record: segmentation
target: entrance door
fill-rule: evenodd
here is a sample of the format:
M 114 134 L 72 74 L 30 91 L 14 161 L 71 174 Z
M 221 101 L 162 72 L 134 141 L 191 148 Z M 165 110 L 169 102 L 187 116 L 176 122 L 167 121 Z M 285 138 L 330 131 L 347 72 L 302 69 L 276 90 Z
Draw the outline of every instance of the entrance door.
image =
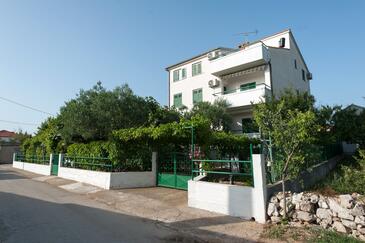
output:
M 57 154 L 53 154 L 52 157 L 51 171 L 51 175 L 56 175 L 57 177 L 58 173 L 59 157 L 59 155 Z
M 179 153 L 175 152 L 165 156 L 159 156 L 158 160 L 157 181 L 158 186 L 174 188 L 178 189 L 187 190 L 187 182 L 191 179 L 192 171 L 192 162 L 187 153 Z

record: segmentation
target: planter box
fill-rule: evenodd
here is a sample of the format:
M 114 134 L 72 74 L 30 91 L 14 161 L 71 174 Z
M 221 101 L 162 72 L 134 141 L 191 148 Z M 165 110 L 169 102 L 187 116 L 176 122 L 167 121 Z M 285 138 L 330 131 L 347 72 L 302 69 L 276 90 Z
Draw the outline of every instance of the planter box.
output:
M 267 192 L 266 183 L 265 161 L 263 155 L 257 154 L 253 154 L 253 171 L 254 187 L 241 186 L 208 182 L 196 180 L 197 179 L 188 181 L 188 206 L 232 216 L 240 217 L 248 219 L 254 218 L 258 223 L 266 223 L 266 196 Z
M 103 172 L 63 167 L 59 167 L 58 176 L 62 178 L 73 180 L 89 184 L 105 189 L 131 188 L 144 187 L 151 187 L 156 185 L 156 171 L 136 172 Z
M 252 208 L 253 200 L 253 196 L 254 190 L 250 187 L 215 183 L 200 181 L 194 181 L 190 180 L 188 183 L 188 206 L 203 209 L 228 215 L 233 216 L 242 217 L 250 220 L 254 216 Z
M 45 175 L 49 175 L 51 174 L 51 170 L 50 165 L 39 164 L 16 161 L 13 161 L 13 167 L 16 168 L 24 170 L 38 174 Z
M 152 159 L 152 171 L 132 172 L 108 172 L 94 171 L 81 169 L 71 168 L 59 166 L 58 175 L 59 177 L 89 184 L 105 189 L 113 189 L 147 187 L 151 187 L 156 186 L 156 162 L 157 154 L 153 152 Z

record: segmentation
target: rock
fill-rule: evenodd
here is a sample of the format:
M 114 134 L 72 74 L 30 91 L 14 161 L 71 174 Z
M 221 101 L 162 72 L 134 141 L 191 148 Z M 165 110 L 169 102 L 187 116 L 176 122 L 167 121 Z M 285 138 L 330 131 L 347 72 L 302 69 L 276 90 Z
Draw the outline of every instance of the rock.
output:
M 275 196 L 272 196 L 270 200 L 271 203 L 279 203 L 279 199 Z
M 347 233 L 347 230 L 344 225 L 340 222 L 336 221 L 337 222 L 334 222 L 332 226 L 333 228 L 334 229 L 339 232 L 343 233 Z
M 355 218 L 355 223 L 360 225 L 365 226 L 365 217 L 363 216 L 358 216 L 356 217 Z
M 363 241 L 365 241 L 365 236 L 363 235 L 359 235 L 359 239 Z
M 365 235 L 365 228 L 362 228 L 358 229 L 358 232 L 361 234 Z
M 327 229 L 328 228 L 330 224 L 325 221 L 322 221 L 318 224 L 325 229 Z
M 278 210 L 277 206 L 278 208 L 277 204 L 273 203 L 269 203 L 267 211 L 268 216 L 278 216 Z
M 292 197 L 292 203 L 296 205 L 296 204 L 300 204 L 299 203 L 302 199 L 303 195 L 303 191 L 302 193 L 297 193 L 299 194 L 294 193 Z
M 318 205 L 320 208 L 328 209 L 329 207 L 326 201 L 324 200 L 326 199 L 321 198 L 320 200 L 319 198 Z
M 281 221 L 281 218 L 276 216 L 272 216 L 271 219 L 271 220 L 273 223 L 277 223 Z
M 312 213 L 314 212 L 314 204 L 313 204 L 309 202 L 304 202 L 300 203 L 300 208 L 298 208 L 302 211 Z
M 312 214 L 308 212 L 302 211 L 298 211 L 297 214 L 297 218 L 302 221 L 308 222 L 312 222 L 315 221 L 315 216 Z
M 356 230 L 352 230 L 352 236 L 357 237 L 361 234 Z
M 338 212 L 338 216 L 339 218 L 348 220 L 353 221 L 354 219 L 354 215 L 353 217 L 347 209 L 343 209 L 342 211 Z
M 332 221 L 332 213 L 330 209 L 328 209 L 318 208 L 316 212 L 316 216 L 321 219 L 331 219 Z
M 282 200 L 284 197 L 284 196 L 283 192 L 278 192 L 276 196 L 278 200 Z
M 345 208 L 349 209 L 352 208 L 353 204 L 353 199 L 351 195 L 347 194 L 343 195 L 341 195 L 339 196 L 340 200 L 340 205 Z
M 328 198 L 328 203 L 329 207 L 333 212 L 338 213 L 344 209 L 340 206 L 340 205 L 336 199 L 337 198 Z
M 337 217 L 333 217 L 333 219 L 332 217 L 333 221 L 339 221 L 341 220 Z
M 356 223 L 352 221 L 348 220 L 342 220 L 342 224 L 346 227 L 352 229 L 356 229 L 357 227 L 356 228 Z
M 351 214 L 354 216 L 364 216 L 365 214 L 365 206 L 361 204 L 357 203 L 351 211 Z
M 319 196 L 315 194 L 313 194 L 310 198 L 310 202 L 314 204 L 317 204 L 319 200 Z

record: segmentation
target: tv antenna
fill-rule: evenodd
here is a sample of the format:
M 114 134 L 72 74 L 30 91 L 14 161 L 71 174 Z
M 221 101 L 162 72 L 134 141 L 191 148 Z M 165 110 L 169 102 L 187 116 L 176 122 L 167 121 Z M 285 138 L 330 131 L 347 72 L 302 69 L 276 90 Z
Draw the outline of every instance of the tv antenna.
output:
M 257 29 L 254 31 L 245 32 L 234 34 L 236 35 L 240 35 L 244 36 L 244 43 L 247 43 L 248 41 L 248 37 L 251 35 L 256 35 L 258 34 L 258 30 Z

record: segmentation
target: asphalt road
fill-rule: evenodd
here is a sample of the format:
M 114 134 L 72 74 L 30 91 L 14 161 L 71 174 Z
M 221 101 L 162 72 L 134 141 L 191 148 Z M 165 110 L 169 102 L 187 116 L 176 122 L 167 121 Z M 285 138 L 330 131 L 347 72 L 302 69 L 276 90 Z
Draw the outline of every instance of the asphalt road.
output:
M 119 213 L 82 195 L 71 193 L 51 185 L 30 179 L 4 166 L 0 166 L 0 243 L 21 242 L 25 242 L 29 243 L 36 242 L 89 242 L 87 243 L 98 242 L 106 243 L 113 242 L 191 242 L 193 240 L 155 221 Z

